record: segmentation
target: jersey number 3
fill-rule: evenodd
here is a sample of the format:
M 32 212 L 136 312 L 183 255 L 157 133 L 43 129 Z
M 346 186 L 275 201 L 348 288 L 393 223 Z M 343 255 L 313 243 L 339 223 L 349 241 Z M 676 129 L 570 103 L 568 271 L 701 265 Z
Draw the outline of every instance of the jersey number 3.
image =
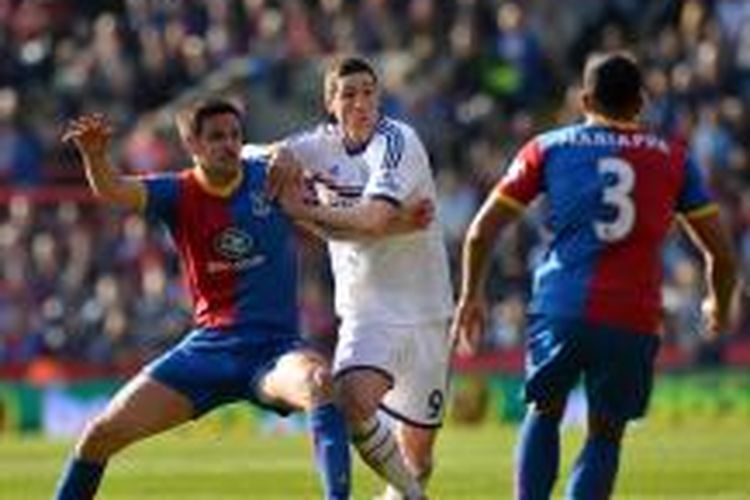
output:
M 616 211 L 616 215 L 613 220 L 593 222 L 596 236 L 601 240 L 607 242 L 616 242 L 625 238 L 633 228 L 635 221 L 635 205 L 632 198 L 632 191 L 635 185 L 635 175 L 631 164 L 621 158 L 613 157 L 606 157 L 599 160 L 597 166 L 599 175 L 604 178 L 606 184 L 602 193 L 602 202 L 606 205 L 613 207 Z

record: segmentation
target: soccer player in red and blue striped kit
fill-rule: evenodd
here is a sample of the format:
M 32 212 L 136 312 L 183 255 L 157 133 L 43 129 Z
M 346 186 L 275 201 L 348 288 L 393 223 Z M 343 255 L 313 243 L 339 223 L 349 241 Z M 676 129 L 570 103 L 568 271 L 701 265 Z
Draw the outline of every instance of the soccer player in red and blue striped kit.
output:
M 717 206 L 711 202 L 696 165 L 689 158 L 684 144 L 663 139 L 637 123 L 643 103 L 642 75 L 636 62 L 627 54 L 611 53 L 592 56 L 584 70 L 582 101 L 586 122 L 542 133 L 524 146 L 472 222 L 464 242 L 461 291 L 453 327 L 461 351 L 474 353 L 479 342 L 485 318 L 483 291 L 491 248 L 499 232 L 539 195 L 546 197 L 547 221 L 552 237 L 548 251 L 535 272 L 527 332 L 525 397 L 530 406 L 520 432 L 517 456 L 516 497 L 524 500 L 549 498 L 559 470 L 559 425 L 568 393 L 582 376 L 589 405 L 587 440 L 575 464 L 567 488 L 568 499 L 609 499 L 616 479 L 622 437 L 629 420 L 644 416 L 651 391 L 660 320 L 661 247 L 676 215 L 701 251 L 706 265 L 707 296 L 704 305 L 707 337 L 711 340 L 726 329 L 735 280 L 735 266 L 730 245 L 720 223 Z
M 298 323 L 296 253 L 291 219 L 266 195 L 268 166 L 264 158 L 242 158 L 242 115 L 230 102 L 209 99 L 197 102 L 182 115 L 181 132 L 196 166 L 180 172 L 142 178 L 125 178 L 115 174 L 108 158 L 111 130 L 102 116 L 88 115 L 70 123 L 65 139 L 73 140 L 83 156 L 85 171 L 94 193 L 105 202 L 144 212 L 147 217 L 167 225 L 181 259 L 194 303 L 195 330 L 165 354 L 148 365 L 117 393 L 105 410 L 92 421 L 84 431 L 57 487 L 57 500 L 86 500 L 94 497 L 108 460 L 125 446 L 194 419 L 223 404 L 244 400 L 283 414 L 296 410 L 308 410 L 326 499 L 348 499 L 350 494 L 350 457 L 345 421 L 331 401 L 330 375 L 327 360 L 301 341 Z

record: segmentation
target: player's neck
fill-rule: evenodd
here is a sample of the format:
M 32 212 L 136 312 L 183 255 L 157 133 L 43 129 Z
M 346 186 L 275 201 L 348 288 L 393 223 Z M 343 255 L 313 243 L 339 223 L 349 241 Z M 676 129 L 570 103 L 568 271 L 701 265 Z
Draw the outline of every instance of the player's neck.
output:
M 354 138 L 344 133 L 342 141 L 345 149 L 349 154 L 358 154 L 365 150 L 370 141 L 372 134 L 363 139 L 359 138 Z
M 350 154 L 358 154 L 362 152 L 366 149 L 375 133 L 376 126 L 374 126 L 370 129 L 360 134 L 354 135 L 346 130 L 342 125 L 340 129 L 341 131 L 342 140 L 345 150 Z
M 603 126 L 605 127 L 623 130 L 638 130 L 641 126 L 637 119 L 624 120 L 607 117 L 597 113 L 586 113 L 586 124 L 594 126 Z
M 215 170 L 206 168 L 200 164 L 196 164 L 194 170 L 196 178 L 201 187 L 210 194 L 218 196 L 226 197 L 232 194 L 242 181 L 242 170 L 238 168 Z

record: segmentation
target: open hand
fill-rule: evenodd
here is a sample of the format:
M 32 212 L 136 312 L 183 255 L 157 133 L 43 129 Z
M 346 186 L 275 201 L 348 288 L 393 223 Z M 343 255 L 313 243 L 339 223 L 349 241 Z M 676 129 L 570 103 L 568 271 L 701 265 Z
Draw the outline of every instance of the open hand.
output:
M 487 311 L 485 302 L 480 299 L 461 299 L 457 306 L 451 328 L 451 335 L 457 348 L 458 353 L 464 355 L 472 355 L 477 353 L 479 349 L 487 317 Z
M 302 166 L 290 151 L 284 146 L 279 145 L 274 148 L 269 161 L 269 168 L 266 183 L 266 192 L 268 197 L 275 200 L 289 184 L 294 184 L 298 186 L 294 189 L 301 188 L 304 182 L 304 170 Z
M 277 198 L 283 210 L 292 218 L 301 220 L 305 218 L 309 204 L 307 200 L 309 196 L 305 183 L 301 181 L 291 181 L 285 182 L 279 186 L 280 188 Z
M 72 140 L 83 156 L 90 157 L 98 157 L 106 154 L 108 150 L 113 133 L 111 125 L 101 113 L 95 113 L 82 116 L 69 122 L 62 137 L 63 142 Z
M 398 213 L 398 219 L 399 227 L 405 232 L 421 230 L 429 226 L 435 220 L 435 206 L 433 201 L 428 197 L 411 200 L 408 200 Z
M 705 340 L 710 342 L 716 340 L 725 332 L 728 327 L 727 313 L 722 314 L 718 306 L 716 299 L 712 297 L 707 297 L 702 304 L 701 309 L 704 325 L 704 329 L 703 333 Z
M 424 198 L 417 201 L 414 205 L 407 207 L 410 219 L 413 221 L 417 229 L 424 229 L 432 223 L 435 217 L 435 206 L 432 200 L 428 198 Z

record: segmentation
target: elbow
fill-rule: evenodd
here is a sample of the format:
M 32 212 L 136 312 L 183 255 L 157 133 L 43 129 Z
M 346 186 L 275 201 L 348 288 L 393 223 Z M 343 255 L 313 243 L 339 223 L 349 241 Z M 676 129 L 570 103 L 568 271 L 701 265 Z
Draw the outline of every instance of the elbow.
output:
M 487 238 L 486 233 L 478 222 L 474 220 L 469 226 L 465 233 L 464 240 L 466 246 L 475 247 L 484 244 L 484 242 Z
M 110 200 L 113 196 L 111 190 L 104 189 L 98 186 L 94 185 L 90 187 L 93 195 L 97 200 L 102 201 L 106 201 Z
M 99 202 L 110 203 L 120 203 L 122 197 L 117 189 L 105 189 L 100 187 L 92 186 L 92 192 L 94 196 Z

